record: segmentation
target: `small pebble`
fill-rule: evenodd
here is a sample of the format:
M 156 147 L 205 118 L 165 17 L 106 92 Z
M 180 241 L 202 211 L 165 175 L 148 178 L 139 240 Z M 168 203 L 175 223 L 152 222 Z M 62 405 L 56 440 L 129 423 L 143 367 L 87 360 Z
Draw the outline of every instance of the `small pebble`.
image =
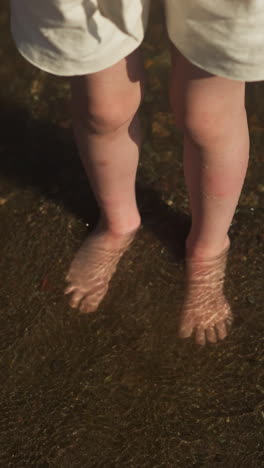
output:
M 251 304 L 255 304 L 255 298 L 253 296 L 249 295 L 248 297 L 247 295 L 247 301 Z
M 6 198 L 0 198 L 0 206 L 2 206 L 6 203 L 8 199 Z

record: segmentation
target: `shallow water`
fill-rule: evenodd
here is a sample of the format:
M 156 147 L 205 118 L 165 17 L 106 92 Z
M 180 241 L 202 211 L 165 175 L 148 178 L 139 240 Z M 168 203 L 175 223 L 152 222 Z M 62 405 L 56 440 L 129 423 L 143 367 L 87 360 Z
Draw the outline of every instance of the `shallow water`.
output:
M 246 98 L 251 142 L 250 163 L 243 191 L 230 231 L 232 244 L 227 270 L 226 293 L 236 314 L 232 332 L 224 341 L 203 348 L 195 346 L 192 339 L 181 340 L 176 337 L 178 317 L 183 295 L 183 246 L 190 222 L 182 165 L 182 135 L 174 128 L 168 104 L 167 91 L 169 55 L 158 3 L 153 9 L 148 33 L 143 46 L 148 83 L 141 115 L 145 136 L 137 177 L 137 196 L 144 227 L 136 241 L 121 260 L 109 291 L 97 313 L 77 318 L 63 294 L 64 278 L 71 259 L 87 233 L 87 225 L 93 226 L 98 216 L 98 210 L 77 155 L 71 132 L 67 100 L 69 93 L 67 80 L 48 75 L 30 66 L 17 53 L 8 32 L 7 1 L 0 11 L 1 46 L 0 51 L 0 214 L 1 218 L 0 321 L 0 415 L 0 467 L 151 467 L 263 467 L 264 382 L 263 293 L 263 236 L 264 214 L 263 205 L 264 91 L 262 82 L 246 84 Z

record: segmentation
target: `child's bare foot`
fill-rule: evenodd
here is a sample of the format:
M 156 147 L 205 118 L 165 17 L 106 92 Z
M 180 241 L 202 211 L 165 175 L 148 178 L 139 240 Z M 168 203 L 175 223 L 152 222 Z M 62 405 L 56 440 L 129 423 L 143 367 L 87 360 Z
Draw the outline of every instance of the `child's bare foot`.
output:
M 203 345 L 207 341 L 214 343 L 226 337 L 228 331 L 228 327 L 232 322 L 232 314 L 231 309 L 224 295 L 223 290 L 227 257 L 230 243 L 228 238 L 224 249 L 218 256 L 207 258 L 198 258 L 191 256 L 186 258 L 186 288 L 179 333 L 179 336 L 183 338 L 191 336 L 192 332 L 195 331 L 195 340 L 197 344 Z
M 73 293 L 69 304 L 75 308 L 79 308 L 82 313 L 92 312 L 96 310 L 107 292 L 110 280 L 116 270 L 118 262 L 133 240 L 139 227 L 125 234 L 114 235 L 108 230 L 99 226 L 88 237 L 77 253 L 72 262 L 66 279 L 69 285 L 65 291 L 65 294 Z

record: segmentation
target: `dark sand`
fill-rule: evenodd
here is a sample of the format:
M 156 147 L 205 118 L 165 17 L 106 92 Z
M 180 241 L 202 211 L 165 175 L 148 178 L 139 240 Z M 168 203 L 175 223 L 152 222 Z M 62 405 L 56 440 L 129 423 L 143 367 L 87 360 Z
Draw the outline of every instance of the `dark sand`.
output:
M 264 467 L 264 362 L 263 311 L 264 300 L 263 233 L 264 91 L 262 82 L 247 84 L 246 93 L 251 142 L 251 157 L 247 177 L 230 233 L 232 243 L 227 270 L 226 293 L 233 307 L 235 319 L 230 335 L 221 342 L 200 347 L 194 344 L 192 339 L 182 340 L 176 337 L 178 319 L 183 296 L 184 240 L 189 228 L 189 213 L 182 166 L 182 136 L 173 126 L 167 98 L 167 79 L 169 64 L 168 46 L 161 21 L 159 5 L 153 10 L 146 40 L 143 46 L 148 76 L 148 84 L 141 115 L 145 136 L 137 177 L 137 196 L 144 226 L 132 247 L 122 258 L 107 295 L 96 313 L 78 317 L 63 294 L 64 278 L 73 255 L 87 234 L 87 224 L 93 228 L 98 216 L 98 210 L 79 160 L 72 136 L 67 102 L 69 91 L 67 80 L 46 74 L 30 66 L 17 54 L 8 31 L 7 0 L 0 10 L 0 214 L 1 218 L 0 323 L 0 467 L 107 468 Z

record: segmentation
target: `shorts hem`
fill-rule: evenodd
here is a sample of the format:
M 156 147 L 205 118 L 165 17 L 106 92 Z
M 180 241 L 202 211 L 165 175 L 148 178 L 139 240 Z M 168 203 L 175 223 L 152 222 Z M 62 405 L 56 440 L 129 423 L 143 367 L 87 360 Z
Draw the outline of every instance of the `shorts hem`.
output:
M 231 80 L 246 82 L 264 81 L 264 68 L 262 76 L 259 76 L 252 78 L 253 73 L 251 71 L 251 76 L 246 76 L 242 77 L 237 75 L 235 76 L 226 72 L 222 69 L 218 67 L 203 64 L 196 59 L 192 57 L 191 53 L 185 51 L 184 47 L 183 47 L 176 42 L 178 41 L 171 37 L 171 36 L 168 30 L 168 35 L 170 40 L 173 44 L 180 52 L 184 57 L 194 65 L 195 65 L 203 70 L 216 76 L 222 77 Z
M 35 60 L 32 56 L 29 51 L 20 46 L 19 41 L 12 32 L 13 39 L 15 43 L 17 49 L 21 56 L 32 65 L 41 70 L 48 73 L 58 76 L 64 77 L 77 76 L 89 74 L 101 71 L 110 67 L 114 65 L 124 58 L 126 57 L 140 46 L 144 39 L 143 37 L 141 41 L 128 45 L 121 50 L 121 52 L 119 48 L 119 54 L 109 60 L 100 59 L 101 64 L 99 64 L 99 61 L 91 60 L 92 65 L 97 62 L 97 65 L 91 67 L 89 64 L 80 66 L 72 64 L 68 69 L 63 72 L 62 67 L 58 69 L 53 66 L 57 61 L 56 57 L 52 58 L 49 58 L 40 52 L 38 56 L 40 60 Z

